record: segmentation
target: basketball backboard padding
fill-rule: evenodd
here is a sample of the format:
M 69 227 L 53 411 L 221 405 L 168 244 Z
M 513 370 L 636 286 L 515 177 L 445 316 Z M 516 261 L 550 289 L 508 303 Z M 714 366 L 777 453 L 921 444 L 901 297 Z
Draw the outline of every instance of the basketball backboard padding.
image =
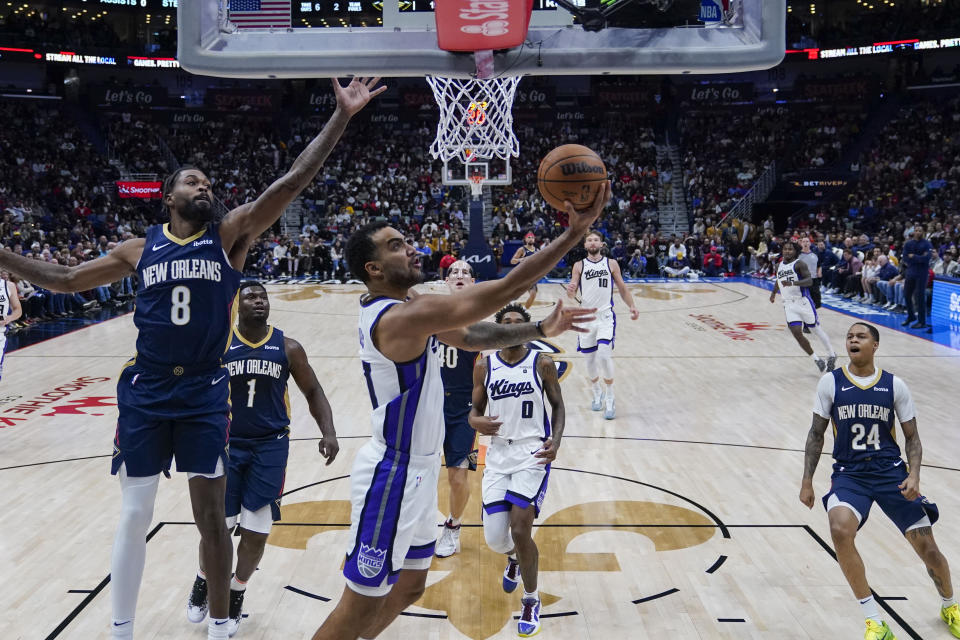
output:
M 226 32 L 222 30 L 217 1 L 197 0 L 178 5 L 178 60 L 183 68 L 196 74 L 243 78 L 309 78 L 351 75 L 393 77 L 436 75 L 463 78 L 473 77 L 477 68 L 472 54 L 440 51 L 432 12 L 413 16 L 400 13 L 395 3 L 383 2 L 383 27 L 301 28 Z M 781 62 L 785 51 L 785 3 L 781 1 L 743 0 L 743 23 L 737 27 L 644 29 L 610 28 L 587 33 L 564 11 L 534 11 L 526 41 L 537 44 L 494 53 L 494 75 L 571 75 L 725 73 L 769 68 Z

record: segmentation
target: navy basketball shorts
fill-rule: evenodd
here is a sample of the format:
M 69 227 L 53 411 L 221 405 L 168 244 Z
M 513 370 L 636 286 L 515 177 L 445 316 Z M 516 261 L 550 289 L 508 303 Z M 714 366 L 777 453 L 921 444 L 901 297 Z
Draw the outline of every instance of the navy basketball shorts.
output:
M 477 470 L 477 433 L 469 424 L 468 420 L 472 404 L 472 392 L 454 392 L 445 392 L 444 409 L 445 435 L 443 445 L 445 466 L 449 468 L 461 467 L 466 460 L 466 467 L 472 471 Z
M 229 518 L 241 515 L 241 508 L 254 513 L 269 504 L 273 522 L 281 519 L 280 503 L 284 485 L 289 449 L 289 439 L 284 432 L 279 438 L 256 440 L 232 440 L 230 448 L 230 458 L 227 467 L 227 481 L 225 507 L 225 515 Z M 244 526 L 242 517 L 239 525 Z
M 117 388 L 119 414 L 115 438 L 111 474 L 117 474 L 123 464 L 129 477 L 142 477 L 155 475 L 169 469 L 175 457 L 177 471 L 200 474 L 214 474 L 220 461 L 227 466 L 230 414 L 230 389 L 228 369 L 216 368 L 207 373 L 181 376 L 143 369 L 132 359 L 121 372 Z
M 832 485 L 830 491 L 822 499 L 827 512 L 833 508 L 843 506 L 851 509 L 859 520 L 858 530 L 867 520 L 871 507 L 874 501 L 903 534 L 914 528 L 931 525 L 937 521 L 939 514 L 937 506 L 922 496 L 911 501 L 906 499 L 901 493 L 899 486 L 908 475 L 905 462 L 882 471 L 852 472 L 835 471 L 832 476 Z

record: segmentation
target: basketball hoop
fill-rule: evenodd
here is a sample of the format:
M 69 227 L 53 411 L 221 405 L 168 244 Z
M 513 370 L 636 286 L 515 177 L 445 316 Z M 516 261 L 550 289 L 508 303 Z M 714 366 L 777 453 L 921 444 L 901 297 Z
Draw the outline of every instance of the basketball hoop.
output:
M 440 110 L 436 137 L 430 149 L 432 156 L 447 161 L 456 158 L 465 163 L 496 157 L 506 159 L 519 156 L 519 143 L 513 131 L 512 107 L 520 76 L 496 78 L 479 78 L 463 79 L 435 76 L 426 76 Z
M 469 186 L 470 186 L 472 196 L 474 199 L 478 199 L 482 197 L 482 192 L 483 188 L 484 178 L 482 175 L 474 175 L 469 178 L 470 182 Z

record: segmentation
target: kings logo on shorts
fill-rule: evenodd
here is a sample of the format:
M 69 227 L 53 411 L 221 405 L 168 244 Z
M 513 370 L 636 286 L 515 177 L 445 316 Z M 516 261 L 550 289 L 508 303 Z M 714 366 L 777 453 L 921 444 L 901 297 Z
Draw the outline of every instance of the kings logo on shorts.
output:
M 373 578 L 380 574 L 384 565 L 386 554 L 386 550 L 377 549 L 361 542 L 357 564 L 360 574 L 367 578 Z

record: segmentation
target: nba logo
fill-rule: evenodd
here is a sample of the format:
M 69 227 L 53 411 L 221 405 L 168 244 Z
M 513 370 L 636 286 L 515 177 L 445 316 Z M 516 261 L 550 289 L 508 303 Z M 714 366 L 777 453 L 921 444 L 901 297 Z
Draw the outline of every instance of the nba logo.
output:
M 699 21 L 706 23 L 719 23 L 724 17 L 725 13 L 729 8 L 729 4 L 730 0 L 701 0 L 701 4 L 699 16 Z

